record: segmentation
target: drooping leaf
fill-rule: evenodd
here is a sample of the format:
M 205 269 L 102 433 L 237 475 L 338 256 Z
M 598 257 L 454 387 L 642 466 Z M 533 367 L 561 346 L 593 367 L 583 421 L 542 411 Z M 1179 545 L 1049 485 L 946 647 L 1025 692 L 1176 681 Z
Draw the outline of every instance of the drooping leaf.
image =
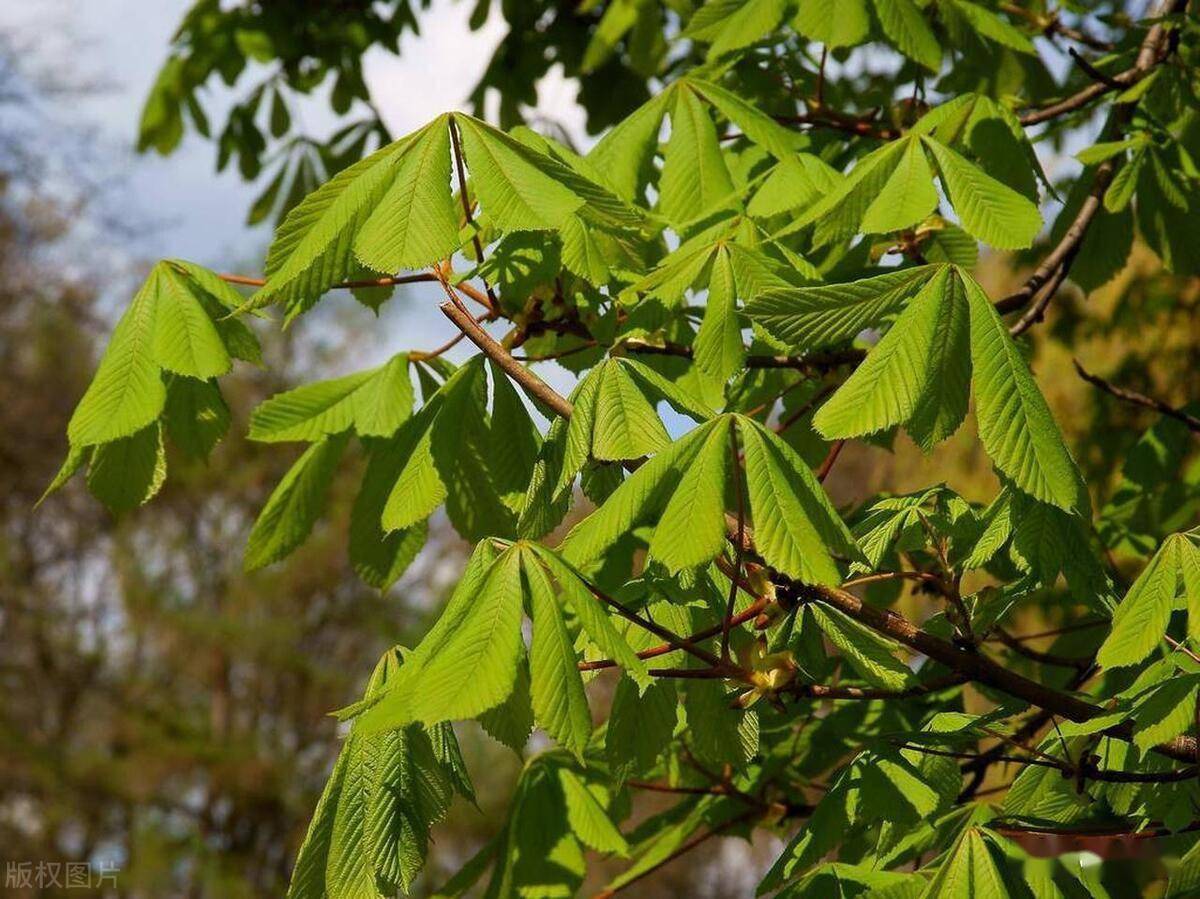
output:
M 352 427 L 361 436 L 391 437 L 411 412 L 413 396 L 406 353 L 395 356 L 382 366 L 327 381 L 315 382 L 274 396 L 256 408 L 251 417 L 249 438 L 267 442 L 316 440 L 326 435 L 340 433 Z
M 248 537 L 243 565 L 248 572 L 285 558 L 305 540 L 323 509 L 336 466 L 349 438 L 345 433 L 322 438 L 307 449 L 278 484 L 260 513 Z
M 1037 499 L 1054 504 L 1065 510 L 1086 510 L 1089 506 L 1085 487 L 1053 417 L 1025 362 L 987 296 L 972 278 L 960 270 L 958 274 L 963 284 L 970 313 L 970 337 L 976 407 L 980 439 L 998 469 L 1011 479 L 1016 486 Z

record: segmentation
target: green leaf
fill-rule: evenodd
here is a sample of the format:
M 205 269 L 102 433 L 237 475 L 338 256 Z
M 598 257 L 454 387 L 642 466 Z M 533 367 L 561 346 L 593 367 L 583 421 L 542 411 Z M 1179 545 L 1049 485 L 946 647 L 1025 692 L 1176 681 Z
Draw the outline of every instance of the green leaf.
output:
M 776 165 L 762 182 L 747 207 L 748 214 L 755 217 L 766 217 L 808 206 L 839 188 L 843 178 L 842 174 L 811 153 L 795 153 Z
M 478 540 L 489 534 L 511 536 L 515 534 L 517 517 L 499 492 L 506 486 L 502 473 L 491 461 L 495 451 L 495 439 L 487 419 L 486 406 L 487 387 L 482 356 L 477 356 L 449 379 L 439 393 L 444 396 L 444 405 L 430 427 L 430 451 L 439 477 L 445 488 L 446 512 L 456 531 L 467 540 Z M 509 435 L 515 440 L 521 435 Z
M 742 367 L 745 357 L 745 349 L 742 339 L 736 304 L 736 289 L 733 270 L 728 252 L 721 250 L 714 257 L 708 295 L 703 319 L 694 344 L 694 356 L 697 368 L 723 390 L 728 379 Z
M 348 434 L 328 436 L 312 444 L 283 477 L 269 498 L 254 525 L 248 538 L 244 558 L 244 566 L 247 571 L 252 571 L 284 558 L 304 542 L 325 505 L 327 494 L 338 462 L 348 440 Z
M 528 591 L 532 623 L 532 637 L 529 654 L 532 700 L 536 720 L 547 733 L 581 760 L 591 736 L 592 720 L 574 647 L 574 641 L 545 570 L 527 550 L 521 550 L 522 566 Z
M 873 0 L 875 12 L 887 38 L 900 52 L 936 73 L 941 67 L 942 51 L 935 36 L 920 9 L 912 0 Z
M 580 573 L 551 550 L 533 543 L 531 550 L 548 569 L 559 585 L 563 598 L 567 600 L 587 636 L 637 684 L 640 693 L 644 693 L 654 682 L 645 665 L 614 625 L 598 598 L 592 594 Z
M 371 216 L 391 183 L 398 161 L 409 146 L 411 138 L 406 138 L 382 148 L 366 158 L 344 169 L 294 207 L 281 224 L 269 249 L 265 267 L 267 282 L 248 302 L 256 307 L 279 301 L 285 305 L 289 318 L 313 305 L 329 287 L 352 276 L 361 269 L 352 249 L 354 237 Z
M 349 529 L 349 559 L 357 575 L 372 586 L 385 590 L 399 578 L 415 558 L 426 541 L 428 528 L 424 520 L 402 530 L 385 533 L 381 526 L 381 519 L 388 496 L 406 460 L 402 453 L 404 441 L 399 438 L 391 443 L 372 445 L 369 463 L 351 513 Z
M 939 0 L 944 4 L 948 4 L 965 19 L 976 33 L 1003 46 L 1021 53 L 1036 55 L 1036 49 L 1028 37 L 989 9 L 968 0 Z
M 856 558 L 862 556 L 852 537 L 816 479 L 792 448 L 777 436 L 750 418 L 738 418 L 738 424 L 745 459 L 747 492 L 753 518 L 756 549 L 770 565 L 789 576 L 805 583 L 840 584 L 841 574 L 830 553 L 834 552 Z
M 1192 548 L 1184 535 L 1174 534 L 1167 538 L 1135 581 L 1114 613 L 1111 630 L 1097 653 L 1097 663 L 1109 668 L 1133 665 L 1143 660 L 1162 642 L 1174 605 L 1179 583 L 1183 556 Z
M 903 151 L 896 166 L 866 210 L 859 228 L 866 233 L 884 233 L 901 230 L 922 221 L 937 207 L 938 198 L 931 169 L 920 144 L 919 138 L 909 137 L 902 140 Z
M 895 643 L 867 628 L 832 607 L 817 604 L 810 606 L 821 630 L 844 657 L 851 667 L 865 680 L 873 686 L 888 689 L 904 689 L 912 680 L 912 671 L 894 655 L 898 647 Z
M 624 837 L 612 822 L 607 813 L 585 783 L 573 772 L 565 768 L 559 768 L 558 773 L 567 808 L 568 823 L 576 836 L 584 843 L 596 851 L 624 856 L 628 855 L 629 847 Z
M 968 896 L 974 899 L 1004 899 L 1010 895 L 1002 874 L 978 828 L 969 826 L 963 833 L 921 895 L 923 899 L 934 899 L 945 896 Z
M 92 447 L 81 447 L 69 446 L 67 455 L 56 474 L 35 505 L 35 509 L 41 505 L 48 497 L 59 490 L 69 482 L 89 460 L 93 452 Z
M 828 46 L 832 49 L 855 46 L 865 41 L 869 34 L 870 20 L 866 0 L 809 0 L 800 4 L 793 22 L 794 27 L 804 36 Z
M 947 195 L 964 228 L 973 235 L 996 248 L 1017 249 L 1030 246 L 1042 227 L 1042 220 L 1035 203 L 991 176 L 959 154 L 939 141 L 927 136 L 921 136 L 921 140 L 936 161 Z
M 197 286 L 180 271 L 167 263 L 159 263 L 151 272 L 146 286 L 157 295 L 153 341 L 155 358 L 161 367 L 169 371 L 203 380 L 227 373 L 231 367 L 231 360 L 218 329 L 202 303 Z
M 1143 752 L 1147 752 L 1154 746 L 1169 741 L 1187 731 L 1195 721 L 1197 697 L 1200 693 L 1200 675 L 1191 674 L 1174 677 L 1155 686 L 1140 696 L 1130 715 L 1133 720 L 1133 743 Z
M 574 527 L 559 547 L 565 559 L 576 565 L 585 565 L 597 559 L 623 536 L 656 512 L 671 494 L 683 471 L 690 465 L 714 426 L 711 422 L 696 428 L 671 444 L 640 467 L 614 491 L 602 506 Z
M 212 381 L 201 381 L 184 377 L 172 377 L 168 383 L 166 404 L 163 413 L 163 423 L 172 442 L 191 458 L 206 459 L 228 430 L 230 423 L 230 411 L 216 383 Z
M 713 416 L 712 411 L 701 401 L 681 386 L 669 380 L 649 366 L 632 358 L 619 358 L 619 362 L 638 380 L 642 382 L 644 386 L 650 394 L 655 394 L 681 414 L 690 416 L 697 422 L 709 421 Z
M 162 411 L 166 398 L 166 391 L 153 348 L 157 302 L 156 278 L 152 276 L 145 282 L 116 326 L 94 378 L 72 415 L 67 431 L 71 446 L 87 446 L 104 443 L 133 435 L 154 421 Z
M 318 802 L 304 839 L 298 853 L 287 895 L 288 899 L 326 899 L 326 870 L 336 817 L 337 808 L 349 763 L 349 754 L 343 751 L 338 758 Z
M 482 713 L 478 718 L 481 725 L 488 734 L 520 755 L 523 750 L 534 725 L 534 715 L 532 707 L 530 678 L 527 661 L 523 659 L 520 663 L 512 691 L 502 703 Z
M 443 406 L 443 395 L 436 395 L 414 416 L 405 423 L 395 437 L 393 453 L 399 461 L 400 469 L 388 494 L 380 519 L 383 530 L 388 532 L 404 530 L 427 518 L 446 499 L 446 489 L 438 472 L 431 450 L 433 422 Z
M 649 557 L 662 564 L 672 574 L 710 562 L 722 550 L 725 534 L 725 489 L 730 449 L 731 419 L 718 419 L 694 457 L 684 470 L 655 528 L 648 550 Z
M 1083 482 L 1046 403 L 1018 349 L 984 291 L 969 275 L 959 269 L 970 312 L 970 340 L 979 435 L 985 449 L 999 470 L 1009 477 L 1017 487 L 1037 499 L 1054 504 L 1067 511 L 1088 509 L 1089 503 Z
M 932 378 L 940 374 L 929 364 L 935 351 L 934 340 L 944 327 L 943 318 L 958 317 L 965 326 L 965 314 L 955 314 L 962 301 L 949 289 L 950 281 L 956 280 L 950 270 L 942 268 L 929 280 L 862 363 L 814 416 L 813 425 L 825 438 L 849 438 L 877 432 L 908 421 Z
M 591 456 L 602 461 L 615 461 L 638 458 L 659 451 L 669 443 L 670 439 L 656 411 L 622 364 L 611 359 L 603 365 L 596 396 L 591 433 Z
M 373 270 L 385 272 L 422 268 L 447 258 L 459 245 L 459 212 L 455 206 L 450 184 L 450 143 L 447 116 L 442 115 L 412 135 L 406 142 L 405 150 L 394 163 L 395 171 L 390 185 L 354 238 L 353 252 L 361 262 Z
M 483 210 L 498 227 L 506 231 L 547 230 L 560 228 L 583 204 L 585 199 L 564 186 L 561 171 L 565 167 L 534 151 L 500 131 L 470 116 L 454 115 L 453 122 L 459 127 L 471 177 L 471 184 Z
M 444 631 L 416 671 L 417 688 L 411 700 L 411 716 L 429 725 L 444 721 L 471 718 L 501 703 L 512 692 L 524 646 L 521 635 L 522 601 L 521 554 L 518 548 L 512 548 L 501 554 L 491 567 L 477 594 L 469 598 L 470 608 L 456 611 L 453 620 L 457 625 Z M 421 645 L 435 635 L 432 629 Z
M 675 688 L 666 680 L 655 681 L 641 696 L 633 681 L 623 677 L 617 684 L 605 733 L 606 754 L 615 779 L 621 780 L 649 769 L 670 744 L 677 717 Z
M 588 158 L 622 198 L 632 200 L 638 197 L 651 167 L 651 162 L 658 143 L 658 137 L 662 122 L 676 90 L 668 86 L 606 132 L 588 154 Z
M 915 442 L 927 453 L 937 443 L 949 437 L 958 429 L 967 412 L 972 368 L 970 345 L 970 313 L 961 282 L 952 276 L 946 283 L 946 292 L 938 305 L 933 324 L 934 335 L 927 354 L 927 375 L 915 408 L 906 425 L 906 429 Z
M 937 266 L 923 266 L 884 274 L 848 283 L 770 290 L 752 298 L 745 307 L 749 318 L 794 351 L 802 352 L 851 339 L 867 328 L 881 321 L 919 291 L 938 270 Z
M 733 185 L 721 153 L 715 126 L 696 93 L 690 89 L 679 88 L 675 93 L 675 101 L 671 111 L 671 135 L 666 147 L 662 173 L 658 184 L 660 209 L 665 218 L 674 225 L 681 225 L 699 217 L 733 194 Z
M 152 424 L 131 436 L 97 446 L 92 455 L 87 476 L 88 489 L 114 513 L 127 512 L 147 502 L 158 492 L 165 480 L 167 468 L 161 425 Z
M 407 355 L 402 353 L 395 356 L 382 366 L 331 380 L 312 383 L 274 396 L 257 407 L 251 415 L 249 438 L 266 442 L 297 441 L 313 441 L 330 434 L 340 433 L 352 427 L 361 436 L 391 436 L 411 413 L 414 392 L 409 378 Z
M 709 0 L 690 19 L 682 36 L 710 43 L 708 58 L 713 59 L 725 53 L 745 47 L 764 37 L 778 26 L 782 20 L 788 5 L 784 0 Z
M 563 454 L 562 468 L 553 490 L 556 494 L 570 486 L 590 457 L 595 418 L 596 400 L 607 364 L 601 363 L 585 374 L 571 395 L 572 413 L 567 425 Z
M 796 141 L 795 133 L 788 130 L 756 107 L 732 92 L 714 83 L 689 77 L 686 82 L 714 106 L 718 111 L 753 142 L 760 146 L 780 161 L 789 160 L 795 155 Z

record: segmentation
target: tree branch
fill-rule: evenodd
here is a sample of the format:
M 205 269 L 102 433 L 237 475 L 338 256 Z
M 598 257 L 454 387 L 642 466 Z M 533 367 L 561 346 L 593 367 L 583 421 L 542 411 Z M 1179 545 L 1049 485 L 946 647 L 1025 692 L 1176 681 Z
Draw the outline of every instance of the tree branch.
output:
M 1079 377 L 1106 393 L 1124 402 L 1152 410 L 1181 422 L 1190 430 L 1200 434 L 1200 419 L 1162 401 L 1134 391 L 1115 385 L 1104 379 L 1085 370 L 1076 358 L 1073 363 Z

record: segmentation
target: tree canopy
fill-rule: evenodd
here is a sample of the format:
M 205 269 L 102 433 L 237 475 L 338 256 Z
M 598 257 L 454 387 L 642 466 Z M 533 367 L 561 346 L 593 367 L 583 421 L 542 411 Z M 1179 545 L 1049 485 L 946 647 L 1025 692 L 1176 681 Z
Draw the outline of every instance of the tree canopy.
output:
M 362 53 L 416 27 L 406 0 L 292 9 L 201 1 L 189 12 L 145 109 L 141 143 L 168 153 L 188 126 L 209 133 L 199 91 L 216 75 L 230 85 L 263 75 L 215 139 L 221 159 L 256 179 L 274 139 L 274 167 L 250 218 L 280 218 L 260 277 L 217 274 L 184 259 L 158 262 L 126 309 L 67 428 L 70 451 L 50 491 L 80 472 L 106 506 L 132 513 L 169 479 L 166 445 L 203 459 L 230 429 L 220 381 L 237 365 L 262 363 L 257 334 L 352 296 L 376 310 L 403 284 L 446 314 L 448 341 L 438 348 L 407 347 L 377 366 L 277 393 L 251 414 L 250 440 L 305 445 L 247 530 L 246 570 L 284 562 L 317 528 L 349 456 L 365 459 L 350 519 L 348 560 L 363 582 L 387 591 L 422 551 L 431 517 L 444 517 L 474 550 L 436 621 L 416 645 L 387 650 L 360 700 L 338 712 L 347 736 L 295 861 L 290 897 L 390 896 L 415 889 L 433 827 L 455 799 L 475 799 L 454 726 L 470 719 L 525 760 L 503 822 L 438 895 L 574 896 L 602 855 L 622 859 L 599 896 L 625 890 L 710 837 L 770 831 L 786 841 L 758 888 L 782 896 L 1076 896 L 1200 890 L 1200 791 L 1200 497 L 1196 411 L 1078 368 L 1106 400 L 1149 414 L 1148 429 L 1114 437 L 1106 472 L 1035 377 L 1032 337 L 1049 330 L 1068 351 L 1084 337 L 1072 299 L 1125 285 L 1110 319 L 1134 330 L 1145 308 L 1183 316 L 1185 353 L 1196 354 L 1200 126 L 1195 16 L 1185 2 L 1024 5 L 968 0 L 648 0 L 500 5 L 512 27 L 474 96 L 474 114 L 451 110 L 397 140 L 385 134 L 362 77 Z M 845 451 L 914 445 L 927 454 L 918 489 L 832 498 L 825 485 Z M 520 122 L 537 80 L 555 61 L 577 77 L 597 141 L 587 150 Z M 295 131 L 288 100 L 331 82 L 335 112 L 369 111 L 323 142 Z M 1159 859 L 1138 865 L 1046 850 L 1038 835 L 1159 841 Z M 992 488 L 986 501 L 962 495 L 937 460 L 951 440 L 969 443 Z M 538 375 L 553 364 L 578 376 L 568 397 Z M 491 88 L 500 94 L 500 128 L 478 117 Z M 460 365 L 445 358 L 457 344 L 473 350 Z M 644 793 L 671 800 L 647 810 Z

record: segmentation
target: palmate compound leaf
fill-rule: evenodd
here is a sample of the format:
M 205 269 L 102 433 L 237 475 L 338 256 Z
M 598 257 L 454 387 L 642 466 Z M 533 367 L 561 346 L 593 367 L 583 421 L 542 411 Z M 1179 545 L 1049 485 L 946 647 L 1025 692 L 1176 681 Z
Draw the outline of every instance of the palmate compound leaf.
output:
M 747 309 L 750 318 L 790 346 L 807 349 L 825 333 L 848 338 L 908 301 L 908 306 L 863 364 L 815 416 L 813 424 L 827 436 L 856 436 L 905 423 L 914 439 L 926 449 L 953 433 L 965 414 L 966 385 L 972 371 L 980 438 L 997 468 L 1025 493 L 1068 511 L 1087 509 L 1088 501 L 1082 479 L 1027 365 L 985 292 L 966 271 L 956 266 L 939 265 L 888 274 L 849 284 L 770 291 L 752 300 Z
M 945 396 L 950 410 L 949 432 L 958 426 L 966 412 L 969 376 L 968 312 L 962 289 L 952 270 L 945 266 L 933 274 L 862 363 L 813 418 L 814 427 L 827 438 L 849 438 L 873 433 L 910 421 L 920 401 L 937 406 L 937 400 L 925 401 L 931 390 Z
M 428 725 L 478 716 L 506 742 L 523 742 L 524 734 L 495 717 L 497 709 L 518 692 L 524 692 L 526 708 L 531 699 L 536 721 L 561 744 L 581 759 L 591 737 L 592 720 L 577 660 L 575 635 L 565 613 L 567 608 L 591 641 L 616 662 L 644 690 L 652 684 L 647 671 L 577 572 L 550 550 L 533 544 L 517 543 L 497 554 L 488 541 L 480 543 L 461 581 L 436 624 L 409 657 L 405 670 L 378 702 L 366 708 L 356 725 L 371 733 L 392 729 L 419 720 Z M 524 691 L 517 690 L 526 649 L 521 635 L 521 609 L 528 609 L 532 622 L 532 640 L 529 651 L 530 674 Z
M 1003 899 L 1010 895 L 1002 871 L 982 830 L 976 827 L 968 827 L 963 832 L 958 841 L 946 856 L 934 878 L 930 880 L 920 899 L 933 899 L 944 896 L 970 896 L 979 899 Z
M 149 499 L 162 484 L 166 469 L 161 427 L 189 455 L 204 458 L 228 428 L 228 410 L 212 377 L 229 372 L 232 357 L 258 361 L 258 340 L 244 324 L 226 316 L 241 297 L 219 278 L 194 264 L 178 260 L 164 260 L 155 265 L 117 325 L 94 378 L 77 407 L 67 428 L 72 451 L 45 495 L 61 487 L 89 460 L 93 468 L 88 481 L 94 493 L 115 511 L 125 511 Z
M 269 250 L 266 267 L 267 283 L 250 301 L 254 307 L 282 301 L 290 318 L 312 306 L 332 285 L 360 275 L 365 270 L 386 273 L 429 266 L 450 256 L 459 245 L 459 218 L 451 188 L 451 127 L 459 128 L 466 165 L 470 170 L 471 188 L 489 222 L 505 232 L 562 228 L 589 200 L 595 201 L 613 214 L 612 206 L 587 179 L 555 158 L 469 116 L 446 114 L 346 169 L 306 197 L 284 219 Z M 636 224 L 636 212 L 622 205 L 620 214 Z
M 840 185 L 787 224 L 777 236 L 784 236 L 814 224 L 814 243 L 819 246 L 851 238 L 858 233 L 888 233 L 913 226 L 923 221 L 936 206 L 937 194 L 933 184 L 934 166 L 947 196 L 964 229 L 974 237 L 997 248 L 1012 249 L 1030 247 L 1043 224 L 1035 202 L 992 176 L 930 133 L 936 125 L 923 126 L 924 118 L 904 137 L 881 146 L 859 160 Z M 997 112 L 996 127 L 1008 134 L 1009 123 Z M 939 124 L 944 115 L 936 108 L 926 116 Z
M 407 659 L 403 672 L 382 696 L 361 714 L 356 725 L 369 734 L 392 729 L 418 720 L 431 725 L 443 721 L 472 718 L 502 703 L 512 691 L 525 650 L 521 634 L 523 591 L 520 546 L 512 546 L 498 553 L 489 540 L 479 542 L 468 566 L 438 620 Z
M 767 562 L 794 576 L 821 583 L 836 583 L 840 576 L 830 553 L 860 556 L 853 540 L 815 478 L 791 448 L 774 433 L 749 419 L 725 414 L 692 430 L 638 468 L 599 508 L 570 532 L 562 545 L 563 556 L 574 564 L 587 565 L 595 561 L 626 532 L 658 516 L 647 555 L 673 573 L 706 564 L 722 550 L 727 528 L 726 512 L 738 506 L 726 496 L 732 447 L 730 428 L 738 428 L 746 455 L 746 489 L 760 551 Z
M 273 396 L 255 409 L 251 417 L 249 438 L 269 442 L 292 441 L 312 441 L 353 428 L 359 436 L 391 437 L 412 412 L 413 392 L 408 370 L 408 355 L 401 352 L 379 367 L 330 380 L 311 383 Z
M 447 724 L 426 729 L 417 724 L 403 729 L 369 736 L 352 727 L 321 797 L 296 861 L 288 894 L 289 899 L 331 899 L 345 897 L 376 899 L 409 890 L 425 859 L 430 826 L 442 818 L 456 790 L 470 799 L 471 787 L 464 774 L 454 733 Z M 365 692 L 368 699 L 381 694 L 395 681 L 403 664 L 400 649 L 392 649 L 380 660 Z
M 1176 596 L 1182 584 L 1187 602 L 1189 633 L 1194 635 L 1200 628 L 1200 550 L 1185 534 L 1173 534 L 1166 539 L 1135 581 L 1114 612 L 1111 630 L 1097 653 L 1097 662 L 1104 667 L 1121 667 L 1138 664 L 1161 644 L 1176 603 Z

